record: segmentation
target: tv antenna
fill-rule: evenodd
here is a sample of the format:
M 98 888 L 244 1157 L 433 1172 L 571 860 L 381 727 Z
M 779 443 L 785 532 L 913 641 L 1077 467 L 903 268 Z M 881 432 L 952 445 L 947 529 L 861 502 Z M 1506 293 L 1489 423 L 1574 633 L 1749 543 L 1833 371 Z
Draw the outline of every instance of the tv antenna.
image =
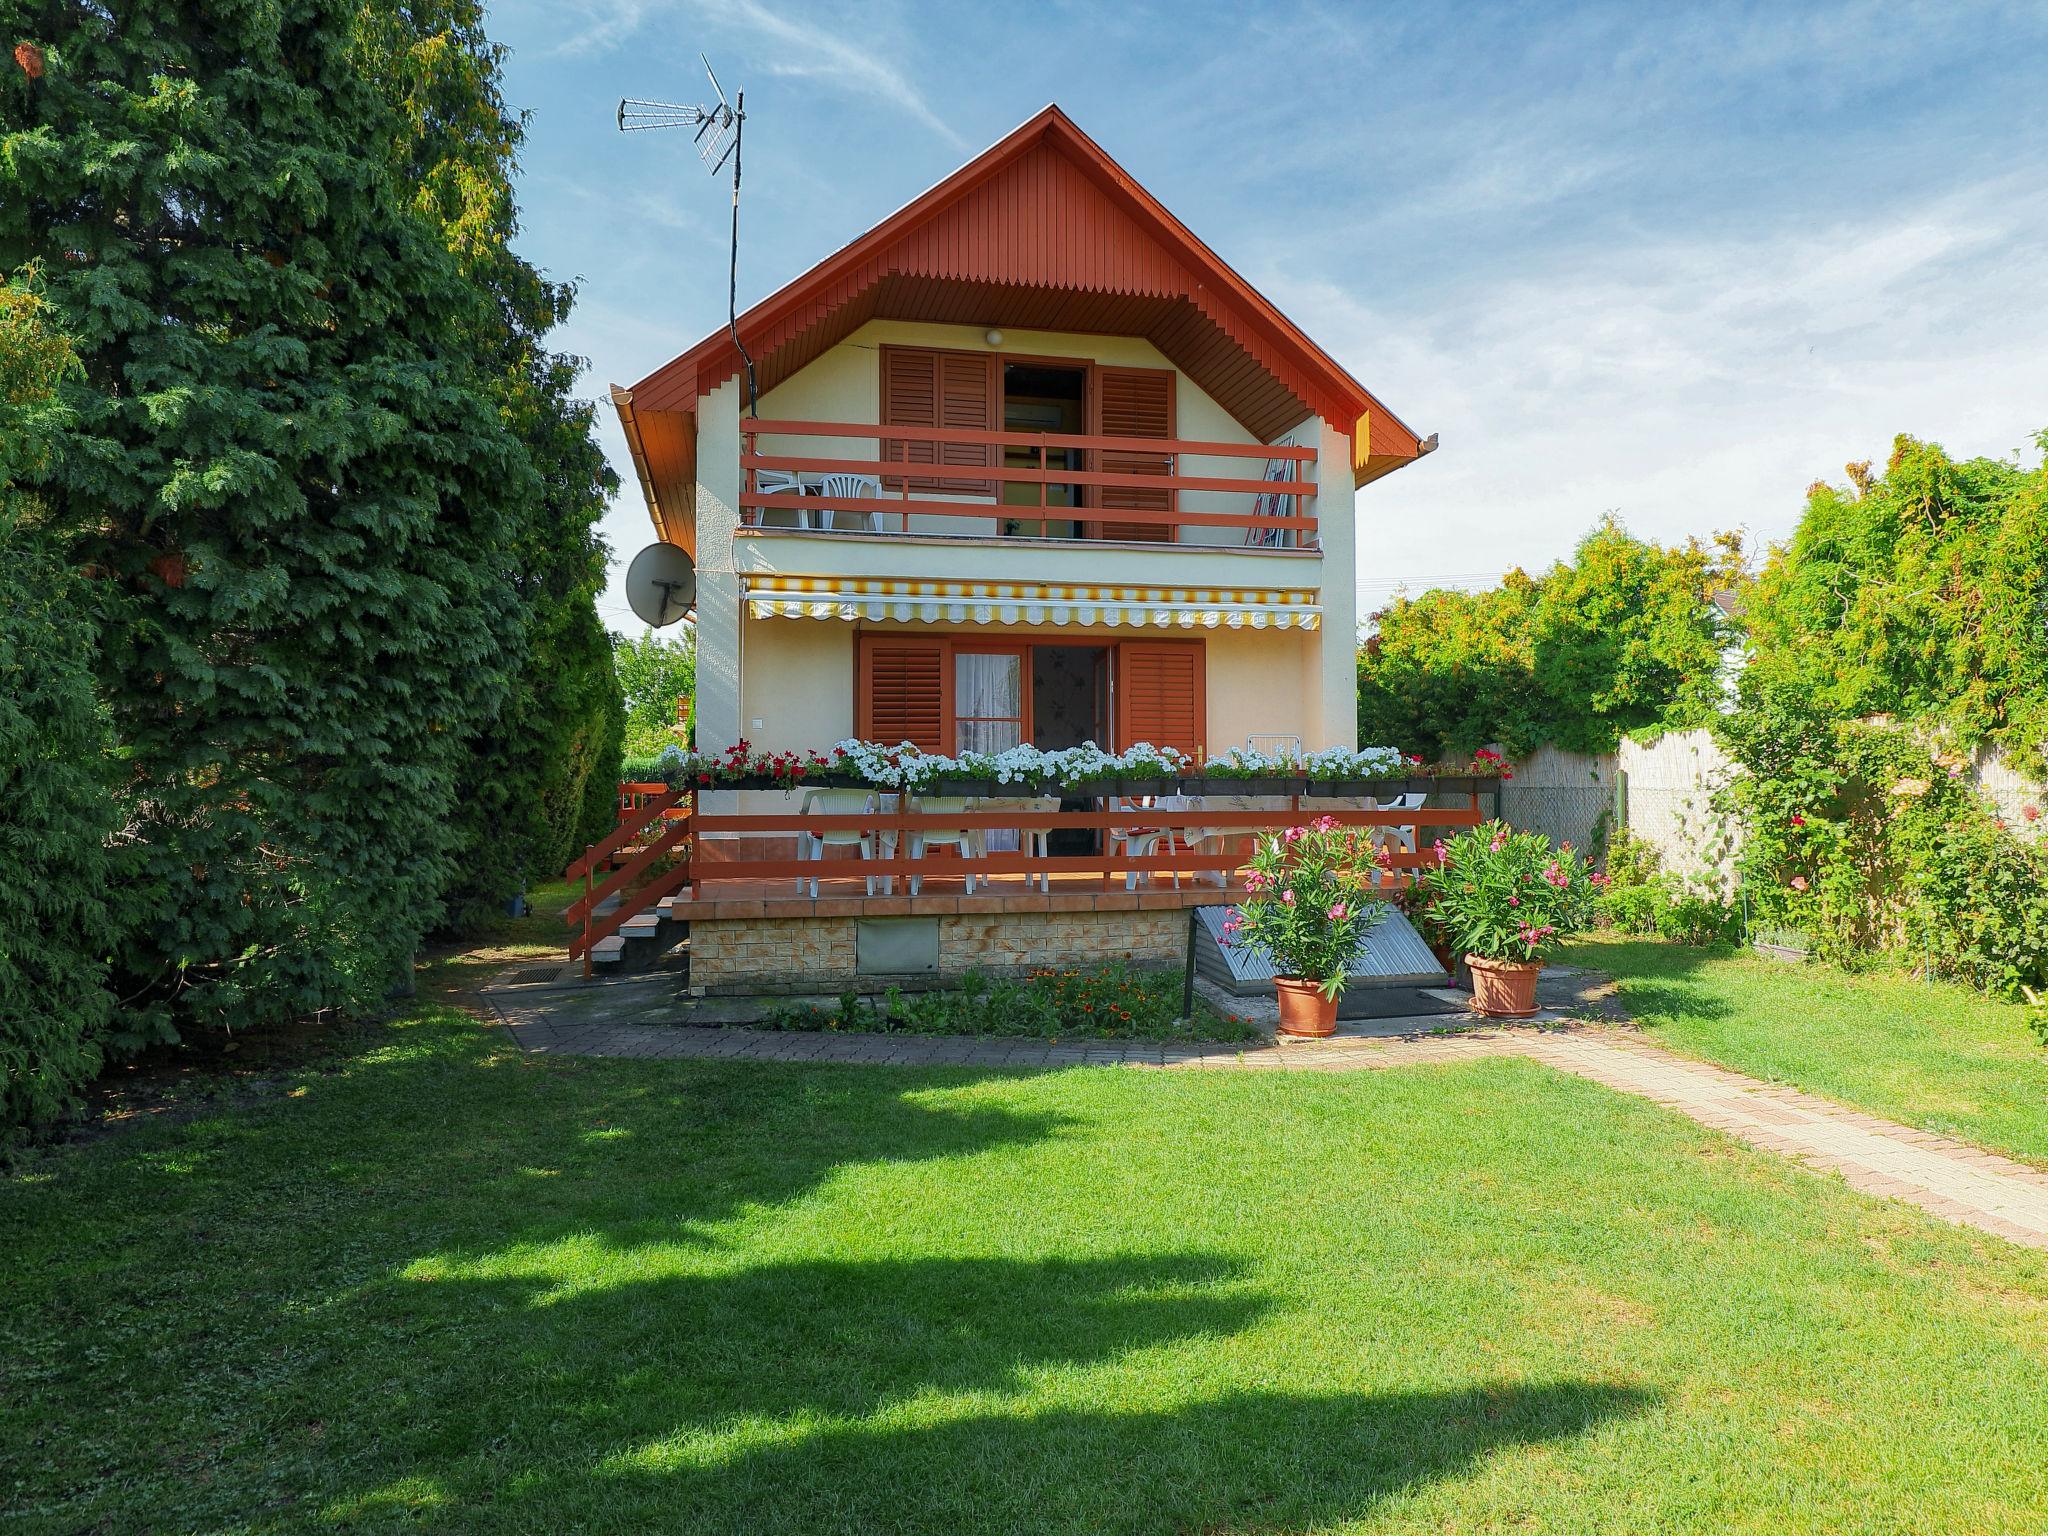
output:
M 747 414 L 757 415 L 758 395 L 755 365 L 738 332 L 736 314 L 737 245 L 742 171 L 742 142 L 745 117 L 743 89 L 729 103 L 706 57 L 699 53 L 717 102 L 709 106 L 624 98 L 619 103 L 616 122 L 623 133 L 692 127 L 700 159 L 715 178 L 729 159 L 732 167 L 732 204 L 728 293 L 728 329 L 745 367 L 747 386 Z

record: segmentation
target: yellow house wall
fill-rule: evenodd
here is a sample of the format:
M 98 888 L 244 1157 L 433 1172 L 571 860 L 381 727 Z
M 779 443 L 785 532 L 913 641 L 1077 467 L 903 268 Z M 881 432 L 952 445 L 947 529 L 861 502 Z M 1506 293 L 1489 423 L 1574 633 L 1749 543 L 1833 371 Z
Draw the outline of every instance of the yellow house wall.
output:
M 1320 697 L 1312 684 L 1318 675 L 1321 650 L 1316 631 L 1206 631 L 1045 628 L 991 625 L 956 631 L 986 638 L 1030 636 L 1065 645 L 1113 644 L 1120 638 L 1203 639 L 1206 651 L 1208 748 L 1214 754 L 1245 743 L 1252 735 L 1299 734 L 1310 747 L 1325 745 Z M 855 734 L 855 636 L 863 629 L 927 632 L 924 626 L 854 625 L 839 620 L 747 619 L 743 621 L 744 704 L 741 733 L 756 746 L 775 751 L 824 747 Z
M 891 344 L 1026 357 L 1070 358 L 1115 367 L 1168 369 L 1176 376 L 1176 435 L 1183 440 L 1258 444 L 1258 439 L 1143 338 L 1006 330 L 1001 348 L 990 348 L 984 328 L 882 320 L 872 321 L 761 397 L 760 414 L 765 419 L 864 422 L 880 420 L 880 349 Z M 879 452 L 879 439 L 778 436 L 762 444 L 766 452 L 872 460 Z M 1243 459 L 1205 458 L 1186 460 L 1182 474 L 1223 478 L 1261 478 L 1267 465 L 1264 456 L 1250 455 Z M 1189 512 L 1248 511 L 1247 497 L 1231 493 L 1183 492 L 1179 507 Z M 1182 531 L 1183 542 L 1242 547 L 1243 530 L 1229 527 L 1193 527 Z M 933 519 L 922 526 L 933 532 L 987 534 L 996 526 L 987 518 Z M 990 504 L 991 499 L 920 494 L 920 498 Z
M 697 737 L 700 747 L 717 750 L 744 736 L 782 749 L 826 745 L 852 733 L 852 625 L 825 621 L 743 619 L 739 586 L 747 570 L 794 574 L 955 575 L 969 579 L 1138 581 L 1162 585 L 1255 585 L 1318 589 L 1323 627 L 1311 632 L 1208 631 L 1210 748 L 1220 751 L 1255 734 L 1298 734 L 1308 748 L 1355 745 L 1355 539 L 1348 437 L 1330 424 L 1310 419 L 1285 439 L 1319 447 L 1316 482 L 1334 489 L 1317 502 L 1322 553 L 1247 551 L 1239 529 L 1188 530 L 1191 542 L 1133 549 L 1064 542 L 1054 545 L 777 538 L 738 531 L 740 388 L 730 380 L 699 399 L 697 514 L 699 549 Z M 989 351 L 977 328 L 873 321 L 762 398 L 764 418 L 869 421 L 879 417 L 879 346 L 897 344 Z M 1243 460 L 1191 460 L 1183 472 L 1257 478 L 1266 464 L 1251 435 L 1188 378 L 1177 376 L 1177 434 L 1189 440 L 1244 441 L 1252 451 Z M 1011 331 L 999 352 L 1093 360 L 1110 366 L 1171 367 L 1144 339 Z M 874 456 L 874 440 L 777 439 L 776 448 L 853 458 Z M 1246 496 L 1183 493 L 1185 510 L 1244 511 Z M 1044 630 L 1071 643 L 1110 642 L 1129 630 Z M 987 519 L 961 519 L 958 532 L 985 535 L 993 528 Z M 1032 633 L 992 625 L 975 633 Z

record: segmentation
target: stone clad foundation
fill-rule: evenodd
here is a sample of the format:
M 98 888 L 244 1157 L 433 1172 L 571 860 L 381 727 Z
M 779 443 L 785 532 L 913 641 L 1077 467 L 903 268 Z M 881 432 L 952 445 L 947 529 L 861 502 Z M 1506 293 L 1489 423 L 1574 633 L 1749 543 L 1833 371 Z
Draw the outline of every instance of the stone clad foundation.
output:
M 1039 968 L 1100 965 L 1114 961 L 1153 966 L 1182 964 L 1186 953 L 1188 913 L 1175 907 L 1127 910 L 975 912 L 880 918 L 843 916 L 692 918 L 690 932 L 690 995 L 807 994 L 874 989 L 885 986 L 943 987 L 974 971 L 993 976 L 1020 975 Z M 899 955 L 934 951 L 936 962 L 914 970 L 877 969 L 875 959 L 902 965 Z

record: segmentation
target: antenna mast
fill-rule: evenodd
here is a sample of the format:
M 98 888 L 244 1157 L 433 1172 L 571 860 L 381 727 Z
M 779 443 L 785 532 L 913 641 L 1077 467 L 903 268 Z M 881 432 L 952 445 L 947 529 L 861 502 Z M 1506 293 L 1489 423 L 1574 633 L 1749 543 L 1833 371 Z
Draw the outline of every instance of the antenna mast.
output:
M 717 100 L 714 106 L 678 104 L 627 98 L 620 101 L 617 117 L 619 131 L 632 132 L 693 126 L 700 159 L 715 177 L 729 158 L 732 165 L 732 193 L 728 285 L 728 330 L 745 367 L 747 386 L 747 413 L 750 418 L 758 414 L 758 392 L 755 365 L 738 332 L 736 310 L 737 257 L 742 165 L 742 145 L 745 116 L 743 89 L 729 104 L 705 56 L 699 54 Z

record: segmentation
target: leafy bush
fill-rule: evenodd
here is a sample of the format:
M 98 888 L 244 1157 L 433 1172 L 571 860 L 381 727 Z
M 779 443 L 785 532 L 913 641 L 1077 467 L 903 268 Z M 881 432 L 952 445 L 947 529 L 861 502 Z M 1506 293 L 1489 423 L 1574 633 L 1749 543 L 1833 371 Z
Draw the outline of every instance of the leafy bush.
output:
M 1604 886 L 1599 890 L 1594 909 L 1599 919 L 1623 933 L 1646 936 L 1653 935 L 1694 946 L 1734 941 L 1740 938 L 1741 912 L 1725 897 L 1715 880 L 1690 881 L 1662 868 L 1655 846 L 1625 830 L 1609 843 Z
M 2035 822 L 2007 827 L 1970 785 L 1965 756 L 1941 748 L 1938 737 L 1892 720 L 1836 721 L 1799 684 L 1745 678 L 1742 707 L 1718 733 L 1744 771 L 1722 793 L 1744 828 L 1740 866 L 1756 923 L 1801 928 L 1822 956 L 1842 961 L 1889 949 L 2003 997 L 2048 983 L 2048 851 Z
M 1572 559 L 1536 578 L 1514 570 L 1499 588 L 1481 592 L 1436 590 L 1397 599 L 1382 613 L 1358 657 L 1358 739 L 1402 742 L 1429 756 L 1456 758 L 1492 741 L 1519 757 L 1547 742 L 1569 750 L 1609 752 L 1624 733 L 1649 727 L 1674 728 L 1706 722 L 1721 701 L 1720 665 L 1728 629 L 1710 598 L 1717 589 L 1740 579 L 1740 541 L 1723 535 L 1712 550 L 1695 542 L 1671 550 L 1633 538 L 1610 518 L 1583 539 Z
M 166 1036 L 190 1027 L 245 1028 L 322 1009 L 376 1007 L 401 976 L 466 860 L 486 841 L 465 809 L 473 775 L 511 760 L 487 749 L 501 725 L 521 784 L 550 777 L 575 754 L 529 762 L 529 724 L 558 714 L 547 699 L 509 715 L 536 660 L 533 577 L 567 549 L 553 596 L 572 609 L 591 576 L 594 453 L 551 451 L 588 424 L 563 413 L 560 360 L 526 354 L 560 305 L 496 255 L 510 229 L 507 118 L 494 101 L 496 59 L 461 0 L 409 8 L 313 0 L 297 7 L 43 7 L 47 71 L 0 85 L 0 252 L 45 262 L 48 303 L 83 364 L 62 393 L 74 416 L 33 481 L 70 568 L 94 571 L 101 628 L 91 660 L 123 762 L 118 797 L 147 906 L 115 951 L 116 984 Z
M 1605 882 L 1570 845 L 1555 845 L 1542 834 L 1516 832 L 1500 821 L 1479 826 L 1435 845 L 1436 862 L 1424 866 L 1419 878 L 1431 923 L 1442 933 L 1453 952 L 1497 960 L 1521 962 L 1542 960 L 1554 952 L 1564 938 L 1590 924 L 1596 895 Z
M 694 699 L 696 679 L 695 636 L 686 630 L 671 637 L 647 628 L 639 637 L 615 637 L 612 642 L 614 665 L 624 702 L 623 751 L 632 758 L 658 757 L 666 747 L 685 747 L 694 734 L 678 713 L 687 711 Z
M 1235 1014 L 1220 1014 L 1198 999 L 1195 1018 L 1182 1022 L 1179 1013 L 1184 981 L 1182 972 L 1116 964 L 1099 968 L 1041 969 L 1021 978 L 994 978 L 970 972 L 955 989 L 909 992 L 894 987 L 873 1004 L 849 991 L 830 1009 L 798 1003 L 776 1009 L 753 1027 L 776 1030 L 932 1035 L 977 1035 L 1063 1039 L 1159 1038 L 1228 1041 L 1261 1039 L 1261 1031 Z
M 2003 460 L 1952 461 L 1938 446 L 1900 435 L 1881 477 L 1867 464 L 1849 465 L 1850 487 L 1814 483 L 1793 539 L 1772 553 L 1751 592 L 1746 616 L 1753 655 L 1748 670 L 1758 683 L 1799 693 L 1826 719 L 1849 720 L 1884 714 L 1912 720 L 1961 743 L 2001 741 L 2024 761 L 2048 740 L 2048 463 L 2029 471 Z
M 32 287 L 0 286 L 0 894 L 0 1147 L 63 1113 L 98 1069 L 113 1022 L 107 959 L 117 940 L 120 907 L 113 844 L 120 829 L 104 711 L 95 696 L 90 667 L 97 641 L 90 589 L 64 561 L 61 548 L 36 521 L 40 509 L 12 483 L 39 462 L 63 417 L 54 391 L 75 363 Z
M 1224 926 L 1227 932 L 1241 935 L 1239 942 L 1269 956 L 1280 976 L 1316 982 L 1328 998 L 1336 998 L 1367 933 L 1387 914 L 1388 906 L 1374 898 L 1371 882 L 1373 856 L 1369 837 L 1359 830 L 1341 828 L 1333 818 L 1322 817 L 1310 824 L 1259 836 L 1245 873 L 1245 899 Z

